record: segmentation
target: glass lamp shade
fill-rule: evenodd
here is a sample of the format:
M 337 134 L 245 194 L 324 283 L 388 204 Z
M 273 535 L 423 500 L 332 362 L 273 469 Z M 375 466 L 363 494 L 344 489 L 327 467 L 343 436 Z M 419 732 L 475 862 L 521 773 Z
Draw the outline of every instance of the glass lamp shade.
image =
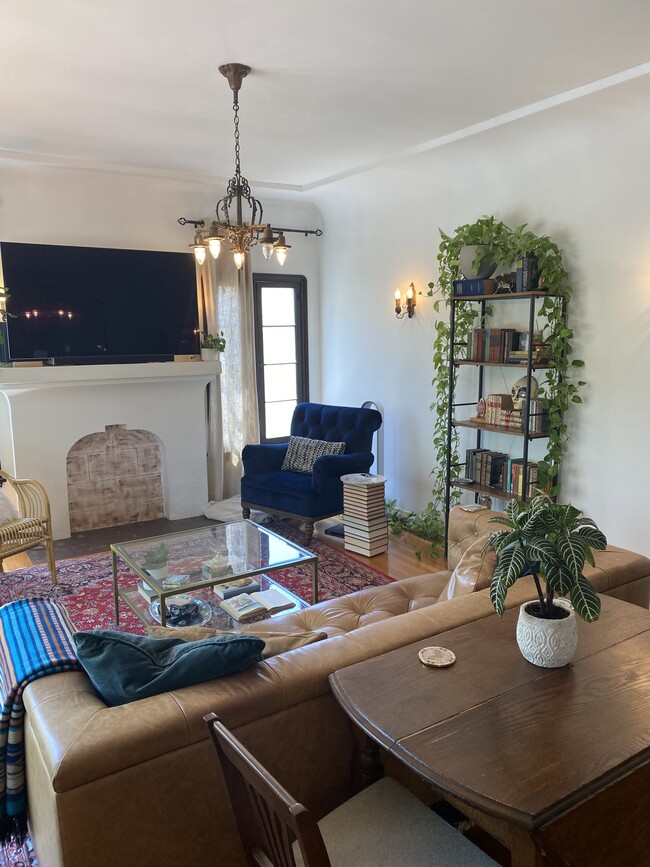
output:
M 196 262 L 201 265 L 205 262 L 207 249 L 205 245 L 202 242 L 200 238 L 197 238 L 192 246 Z
M 286 260 L 288 250 L 290 246 L 286 244 L 285 236 L 281 231 L 278 235 L 274 248 L 278 262 L 282 267 Z
M 217 259 L 220 253 L 221 247 L 221 238 L 208 238 L 208 247 L 213 258 Z
M 262 247 L 262 251 L 265 259 L 268 260 L 273 256 L 274 248 L 273 242 L 265 242 L 261 245 Z
M 245 256 L 244 252 L 240 251 L 233 251 L 234 262 L 236 267 L 239 271 L 244 263 Z

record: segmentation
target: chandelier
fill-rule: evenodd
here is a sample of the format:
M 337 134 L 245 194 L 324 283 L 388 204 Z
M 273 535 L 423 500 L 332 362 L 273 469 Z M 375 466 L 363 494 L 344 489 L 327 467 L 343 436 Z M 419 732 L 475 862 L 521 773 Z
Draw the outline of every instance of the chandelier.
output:
M 281 229 L 276 234 L 269 223 L 264 223 L 262 203 L 252 195 L 248 180 L 241 174 L 239 119 L 239 92 L 243 79 L 252 69 L 248 66 L 234 63 L 219 66 L 219 70 L 226 78 L 233 92 L 235 173 L 228 183 L 225 194 L 216 204 L 216 218 L 205 231 L 198 229 L 205 225 L 204 221 L 178 220 L 194 224 L 196 231 L 192 246 L 197 263 L 203 265 L 208 249 L 214 259 L 219 256 L 222 244 L 227 243 L 233 255 L 236 268 L 240 269 L 251 246 L 260 243 L 264 257 L 268 260 L 275 254 L 279 264 L 283 266 L 290 248 Z

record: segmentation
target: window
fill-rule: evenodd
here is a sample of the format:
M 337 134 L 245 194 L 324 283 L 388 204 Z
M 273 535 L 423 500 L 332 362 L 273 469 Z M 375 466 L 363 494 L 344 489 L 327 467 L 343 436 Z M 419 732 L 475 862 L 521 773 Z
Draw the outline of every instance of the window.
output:
M 261 443 L 282 442 L 288 440 L 292 415 L 296 404 L 308 400 L 307 289 L 306 278 L 297 275 L 253 274 L 255 344 L 257 385 Z

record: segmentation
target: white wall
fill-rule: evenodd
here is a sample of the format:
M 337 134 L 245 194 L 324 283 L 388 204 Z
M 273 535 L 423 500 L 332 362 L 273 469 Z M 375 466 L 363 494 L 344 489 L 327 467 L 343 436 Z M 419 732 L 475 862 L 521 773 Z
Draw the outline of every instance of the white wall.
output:
M 563 469 L 562 501 L 571 501 L 595 519 L 613 543 L 650 555 L 647 443 L 650 421 L 647 380 L 650 369 L 650 81 L 645 78 L 405 161 L 311 191 L 326 225 L 322 248 L 322 332 L 323 400 L 354 404 L 368 398 L 381 400 L 386 406 L 386 490 L 405 508 L 420 510 L 430 498 L 432 459 L 432 346 L 435 318 L 431 300 L 419 299 L 415 318 L 396 321 L 392 308 L 394 287 L 406 288 L 411 280 L 421 292 L 437 274 L 438 226 L 448 232 L 487 213 L 513 226 L 526 221 L 534 232 L 549 234 L 564 250 L 575 293 L 570 312 L 577 355 L 585 360 L 585 404 L 570 413 L 570 441 Z M 510 443 L 502 436 L 499 448 Z

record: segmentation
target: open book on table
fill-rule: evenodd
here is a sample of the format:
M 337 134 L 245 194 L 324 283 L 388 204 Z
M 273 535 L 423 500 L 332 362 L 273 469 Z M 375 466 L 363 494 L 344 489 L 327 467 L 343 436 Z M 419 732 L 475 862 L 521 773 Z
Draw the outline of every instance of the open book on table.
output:
M 263 591 L 248 593 L 241 593 L 234 597 L 227 599 L 223 599 L 220 603 L 221 608 L 238 621 L 248 619 L 263 614 L 271 614 L 294 607 L 294 601 L 280 590 L 275 588 L 270 588 Z

